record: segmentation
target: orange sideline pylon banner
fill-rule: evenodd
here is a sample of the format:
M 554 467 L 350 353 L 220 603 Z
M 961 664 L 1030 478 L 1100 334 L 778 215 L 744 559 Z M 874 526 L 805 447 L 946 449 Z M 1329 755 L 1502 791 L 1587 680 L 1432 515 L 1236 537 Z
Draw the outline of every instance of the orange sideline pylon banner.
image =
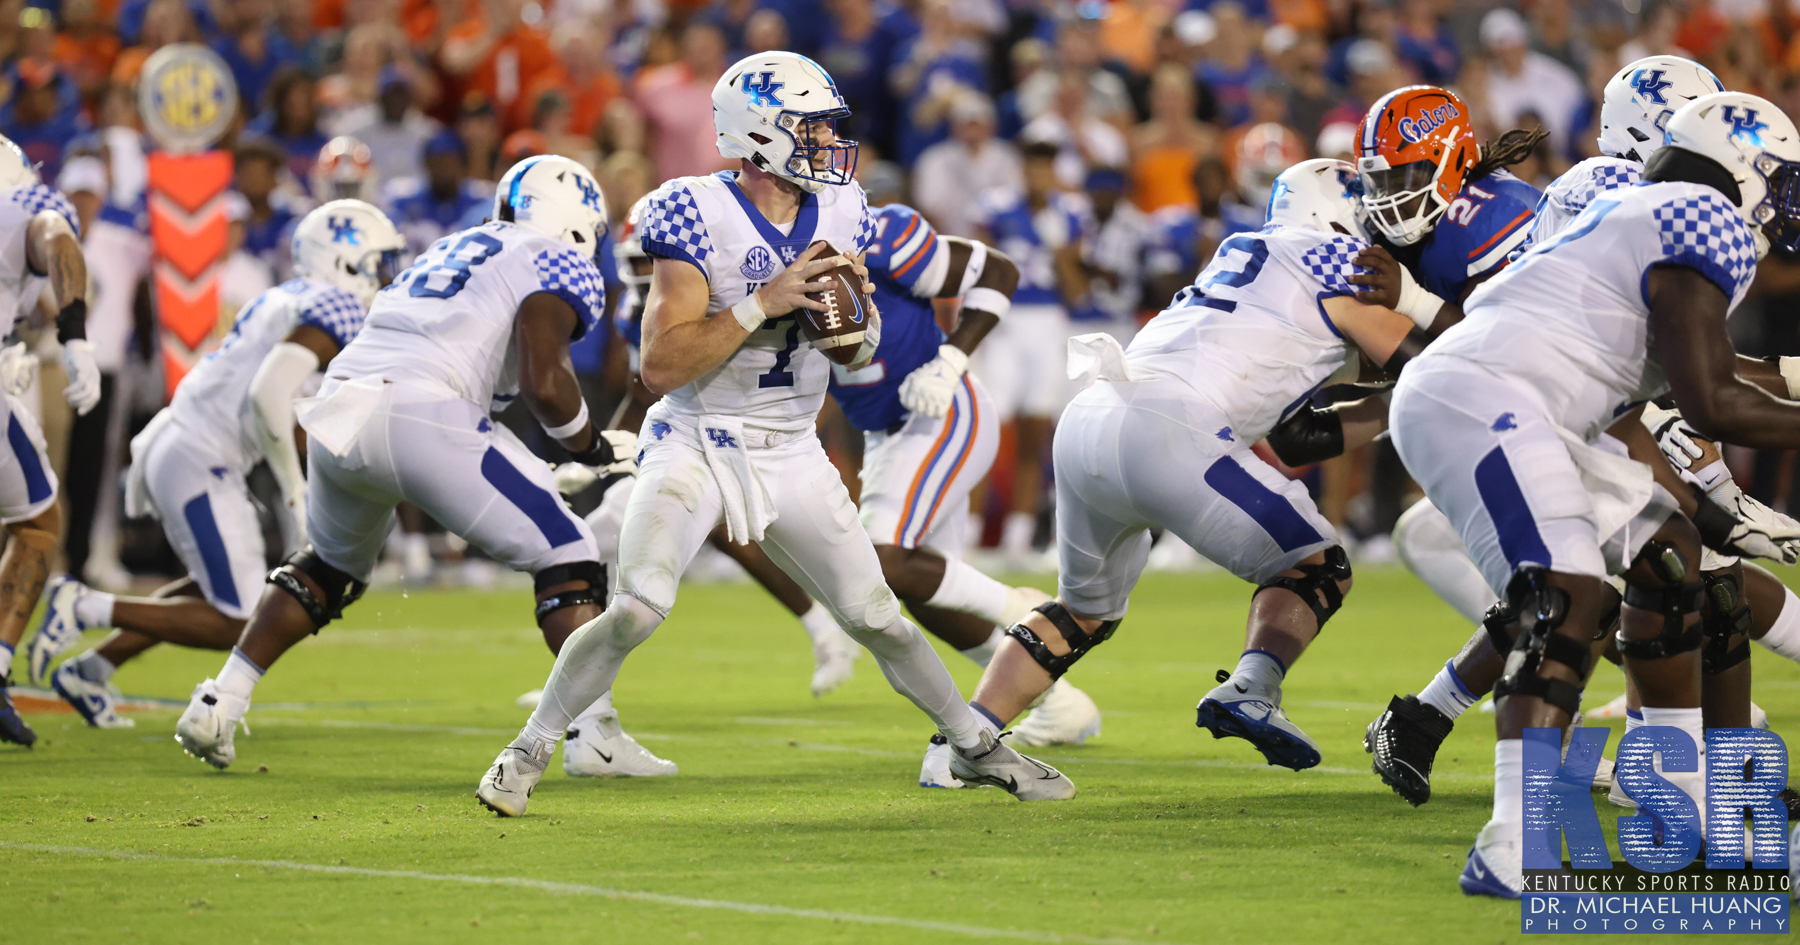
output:
M 196 362 L 216 345 L 215 328 L 219 313 L 219 278 L 227 253 L 229 224 L 223 199 L 233 180 L 234 166 L 231 154 L 221 151 L 186 154 L 154 152 L 148 156 L 150 228 L 154 255 L 153 282 L 167 392 L 172 398 L 175 387 Z

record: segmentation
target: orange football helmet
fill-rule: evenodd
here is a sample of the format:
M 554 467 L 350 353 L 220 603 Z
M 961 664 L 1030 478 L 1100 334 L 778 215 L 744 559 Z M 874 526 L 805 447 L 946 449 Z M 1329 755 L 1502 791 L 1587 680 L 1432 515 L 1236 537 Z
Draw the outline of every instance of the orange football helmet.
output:
M 373 164 L 371 148 L 352 136 L 339 136 L 329 140 L 321 149 L 313 170 L 313 192 L 316 199 L 323 201 L 338 199 L 357 199 L 372 203 L 377 201 L 377 174 Z
M 1307 158 L 1305 145 L 1296 134 L 1279 123 L 1268 122 L 1252 126 L 1237 143 L 1234 158 L 1234 176 L 1240 192 L 1249 206 L 1266 209 L 1276 178 L 1284 171 Z
M 1365 191 L 1363 202 L 1371 223 L 1392 242 L 1401 245 L 1413 244 L 1429 233 L 1465 184 L 1468 172 L 1478 163 L 1480 153 L 1466 104 L 1454 92 L 1435 86 L 1408 86 L 1386 94 L 1372 106 L 1357 129 L 1355 155 Z

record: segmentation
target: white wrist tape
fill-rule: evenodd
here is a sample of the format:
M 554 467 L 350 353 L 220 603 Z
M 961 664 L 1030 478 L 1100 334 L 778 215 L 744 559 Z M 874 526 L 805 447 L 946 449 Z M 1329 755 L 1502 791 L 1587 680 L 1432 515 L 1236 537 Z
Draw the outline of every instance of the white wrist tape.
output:
M 967 292 L 963 300 L 963 308 L 990 313 L 1003 318 L 1010 310 L 1012 303 L 1007 295 L 995 289 L 986 287 L 976 287 Z
M 953 345 L 949 344 L 944 344 L 939 347 L 938 357 L 943 360 L 956 370 L 959 374 L 966 373 L 969 362 L 969 355 Z
M 965 295 L 970 292 L 983 273 L 988 256 L 988 250 L 987 245 L 978 240 L 969 240 L 972 248 L 970 259 L 965 267 L 964 274 L 958 290 L 958 295 Z
M 1444 304 L 1443 299 L 1427 290 L 1416 282 L 1409 270 L 1402 266 L 1401 273 L 1402 284 L 1395 310 L 1411 319 L 1422 330 L 1428 329 Z
M 1800 399 L 1800 357 L 1784 357 L 1778 359 L 1778 365 L 1780 372 L 1787 383 L 1790 399 Z
M 590 425 L 588 405 L 583 397 L 576 417 L 566 423 L 558 426 L 543 425 L 543 430 L 555 440 L 563 440 L 573 436 Z
M 751 292 L 745 298 L 730 309 L 732 315 L 746 331 L 754 332 L 763 324 L 767 317 L 761 304 L 755 292 Z

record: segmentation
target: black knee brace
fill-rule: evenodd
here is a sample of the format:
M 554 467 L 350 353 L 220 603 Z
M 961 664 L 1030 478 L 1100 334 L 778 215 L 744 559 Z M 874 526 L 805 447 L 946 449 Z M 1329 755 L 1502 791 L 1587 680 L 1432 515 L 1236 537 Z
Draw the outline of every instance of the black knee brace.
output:
M 1052 600 L 1036 607 L 1034 611 L 1046 617 L 1058 631 L 1071 651 L 1063 656 L 1054 655 L 1046 644 L 1028 627 L 1021 622 L 1007 629 L 1006 633 L 1021 644 L 1032 658 L 1049 673 L 1053 681 L 1062 677 L 1086 652 L 1109 639 L 1122 620 L 1105 621 L 1091 634 L 1085 633 L 1059 601 Z
M 1508 602 L 1517 615 L 1520 631 L 1508 656 L 1504 674 L 1493 689 L 1496 700 L 1512 694 L 1534 696 L 1572 716 L 1579 710 L 1581 686 L 1561 680 L 1543 676 L 1538 673 L 1545 660 L 1561 663 L 1585 679 L 1590 658 L 1589 649 L 1576 640 L 1556 632 L 1566 620 L 1570 601 L 1567 592 L 1549 583 L 1550 572 L 1543 567 L 1527 566 L 1516 571 L 1508 586 Z
M 366 584 L 324 562 L 310 546 L 294 554 L 268 575 L 267 581 L 288 594 L 298 602 L 315 625 L 314 633 L 330 622 L 342 616 L 343 609 L 358 600 L 367 588 Z M 302 573 L 311 579 L 324 591 L 325 599 L 322 603 L 301 578 Z
M 1486 633 L 1495 652 L 1504 656 L 1512 650 L 1514 642 L 1510 626 L 1517 621 L 1518 614 L 1509 601 L 1501 600 L 1492 605 L 1483 617 L 1481 625 Z
M 1702 674 L 1716 676 L 1749 658 L 1750 648 L 1747 637 L 1751 622 L 1751 613 L 1748 601 L 1736 576 L 1726 571 L 1703 575 L 1705 605 L 1702 615 L 1702 625 L 1707 638 L 1702 654 Z M 1746 637 L 1736 647 L 1732 648 L 1732 639 L 1739 636 Z
M 534 592 L 541 593 L 548 588 L 576 581 L 585 581 L 588 586 L 556 593 L 537 602 L 533 614 L 540 629 L 544 620 L 553 612 L 570 607 L 589 604 L 603 607 L 607 583 L 605 566 L 593 561 L 581 561 L 546 567 L 534 575 Z
M 1258 586 L 1253 593 L 1253 597 L 1271 588 L 1283 588 L 1299 596 L 1312 610 L 1317 620 L 1318 628 L 1321 632 L 1325 624 L 1343 605 L 1343 593 L 1337 584 L 1352 577 L 1351 565 L 1342 546 L 1334 546 L 1324 551 L 1325 562 L 1321 565 L 1298 564 L 1294 569 L 1302 572 L 1302 577 L 1276 576 Z
M 1664 616 L 1663 635 L 1651 640 L 1629 640 L 1624 637 L 1622 627 L 1616 639 L 1621 654 L 1628 659 L 1646 660 L 1667 658 L 1696 649 L 1701 645 L 1704 634 L 1704 620 L 1684 629 L 1686 616 L 1701 611 L 1705 595 L 1705 583 L 1698 581 L 1686 582 L 1689 569 L 1686 559 L 1672 543 L 1652 540 L 1643 547 L 1634 562 L 1646 566 L 1660 586 L 1648 589 L 1628 582 L 1624 596 L 1624 603 L 1635 608 L 1660 613 Z

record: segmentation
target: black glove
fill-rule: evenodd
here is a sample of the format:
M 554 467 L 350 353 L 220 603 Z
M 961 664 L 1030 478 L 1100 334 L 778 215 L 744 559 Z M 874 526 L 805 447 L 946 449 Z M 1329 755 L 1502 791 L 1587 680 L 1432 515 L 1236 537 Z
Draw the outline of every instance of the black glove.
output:
M 1267 442 L 1280 460 L 1288 466 L 1297 467 L 1316 463 L 1341 455 L 1344 451 L 1344 436 L 1341 416 L 1334 410 L 1317 410 L 1309 402 L 1280 423 L 1267 434 Z

